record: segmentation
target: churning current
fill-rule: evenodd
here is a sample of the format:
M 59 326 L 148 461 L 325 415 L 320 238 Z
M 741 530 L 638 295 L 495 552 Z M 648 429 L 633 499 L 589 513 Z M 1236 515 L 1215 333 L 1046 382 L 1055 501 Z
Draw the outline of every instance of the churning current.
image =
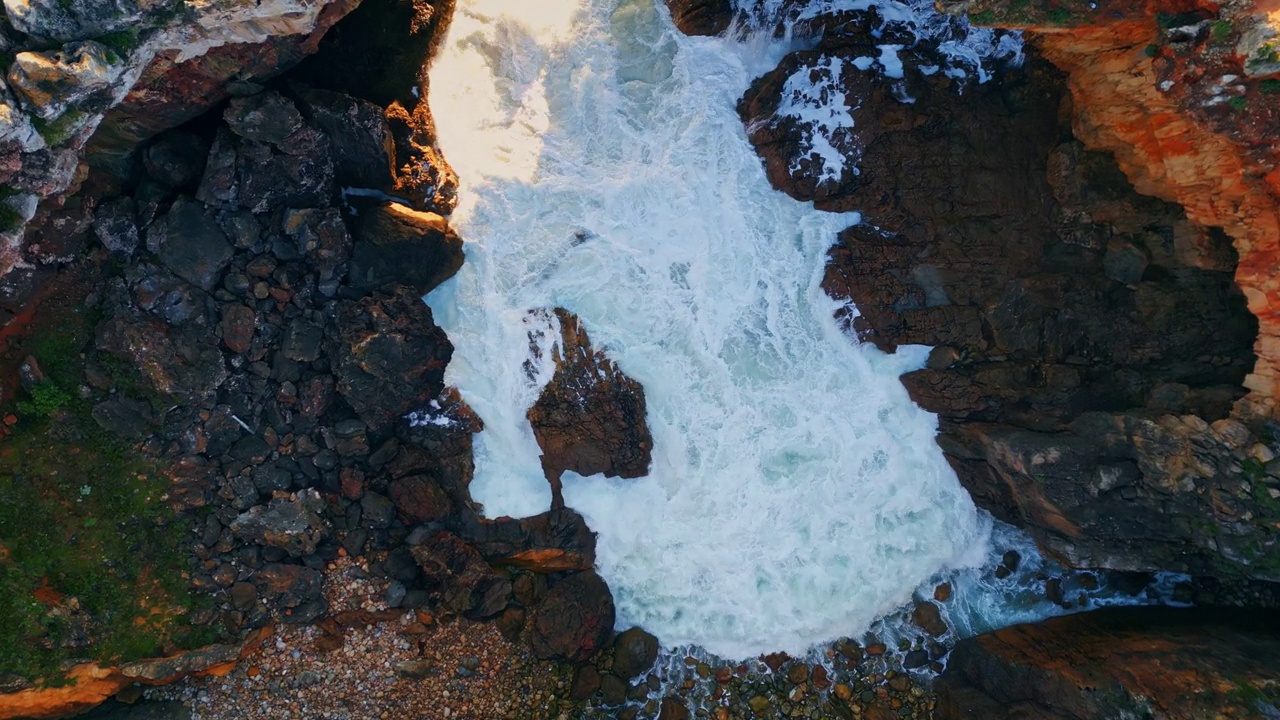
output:
M 935 444 L 936 418 L 912 404 L 897 377 L 923 359 L 919 349 L 888 356 L 840 331 L 832 317 L 837 305 L 820 288 L 826 249 L 857 216 L 820 213 L 771 189 L 734 108 L 754 77 L 773 67 L 784 49 L 773 43 L 684 37 L 654 0 L 460 0 L 450 31 L 431 70 L 430 98 L 443 151 L 461 179 L 461 203 L 452 221 L 468 243 L 461 272 L 427 299 L 457 349 L 446 376 L 485 421 L 477 440 L 473 494 L 490 517 L 531 515 L 548 509 L 551 495 L 525 414 L 553 370 L 531 356 L 529 334 L 549 331 L 528 310 L 561 306 L 580 316 L 593 341 L 644 387 L 655 445 L 650 475 L 633 481 L 566 475 L 565 498 L 599 534 L 599 569 L 614 592 L 621 625 L 640 624 L 670 646 L 692 643 L 727 658 L 778 650 L 799 653 L 819 642 L 860 632 L 942 569 L 979 565 L 989 553 L 991 522 L 979 514 Z

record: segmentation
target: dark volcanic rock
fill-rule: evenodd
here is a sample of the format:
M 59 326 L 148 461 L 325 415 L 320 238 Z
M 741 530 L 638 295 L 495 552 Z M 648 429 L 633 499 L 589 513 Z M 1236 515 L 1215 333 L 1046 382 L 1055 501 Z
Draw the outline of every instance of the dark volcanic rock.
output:
M 627 376 L 603 352 L 592 350 L 588 335 L 574 315 L 562 309 L 555 309 L 561 333 L 550 350 L 556 366 L 555 374 L 527 415 L 543 454 L 542 465 L 558 499 L 560 475 L 569 469 L 582 475 L 602 474 L 630 478 L 646 475 L 651 461 L 652 439 L 645 418 L 646 409 L 643 388 Z
M 214 221 L 205 215 L 203 205 L 188 198 L 182 198 L 175 202 L 169 212 L 157 220 L 147 231 L 147 247 L 157 254 L 163 263 L 178 276 L 208 292 L 218 284 L 222 272 L 230 262 L 233 251 L 225 235 Z
M 412 555 L 422 570 L 427 589 L 440 595 L 444 606 L 453 612 L 477 619 L 486 618 L 499 614 L 506 607 L 512 592 L 511 583 L 496 573 L 484 560 L 479 552 L 451 533 L 441 532 L 423 544 L 411 548 Z
M 325 133 L 330 140 L 333 150 L 335 179 L 341 185 L 361 188 L 386 189 L 392 185 L 394 173 L 394 141 L 383 109 L 369 102 L 337 93 L 314 89 L 298 88 L 303 113 L 309 124 Z
M 961 641 L 952 652 L 946 670 L 937 685 L 940 720 L 999 720 L 1034 717 L 1049 720 L 1100 720 L 1122 717 L 1146 717 L 1176 719 L 1273 717 L 1280 711 L 1280 629 L 1273 619 L 1232 611 L 1229 618 L 1221 612 L 1162 608 L 1112 608 L 1050 620 L 1037 624 L 1015 626 Z
M 163 135 L 150 144 L 143 153 L 143 162 L 149 177 L 174 190 L 194 190 L 203 173 L 209 150 L 208 142 L 197 134 L 175 131 Z
M 682 32 L 689 35 L 719 35 L 727 30 L 734 16 L 733 6 L 731 0 L 666 0 L 677 28 Z
M 591 569 L 594 565 L 596 537 L 577 512 L 565 507 L 523 519 L 500 518 L 495 520 L 482 520 L 473 516 L 461 522 L 460 534 L 477 547 L 486 558 L 496 563 L 544 573 Z
M 593 571 L 574 573 L 551 587 L 545 599 L 533 612 L 530 636 L 531 647 L 536 656 L 579 662 L 586 660 L 602 648 L 611 636 L 615 618 L 615 609 L 612 597 L 606 583 Z
M 402 513 L 409 524 L 416 524 L 443 520 L 451 514 L 453 506 L 448 494 L 435 482 L 429 477 L 422 475 L 411 475 L 393 480 L 389 486 L 390 497 L 398 510 Z
M 338 390 L 375 434 L 385 430 L 407 413 L 425 405 L 443 391 L 443 372 L 452 354 L 452 347 L 444 333 L 433 322 L 431 311 L 412 289 L 397 287 L 370 297 L 340 303 L 336 320 L 329 336 L 329 353 L 338 382 Z
M 95 212 L 93 227 L 94 234 L 107 250 L 118 255 L 129 256 L 137 249 L 140 239 L 136 216 L 136 205 L 132 198 L 116 198 L 100 204 Z
M 279 146 L 303 126 L 303 119 L 294 103 L 275 92 L 264 92 L 252 96 L 232 99 L 223 114 L 223 118 L 232 132 L 247 139 Z
M 364 212 L 353 251 L 349 281 L 353 288 L 365 292 L 375 290 L 389 283 L 411 286 L 421 294 L 425 294 L 457 272 L 463 261 L 462 241 L 449 226 L 446 219 L 434 213 L 420 212 L 395 203 L 387 203 Z

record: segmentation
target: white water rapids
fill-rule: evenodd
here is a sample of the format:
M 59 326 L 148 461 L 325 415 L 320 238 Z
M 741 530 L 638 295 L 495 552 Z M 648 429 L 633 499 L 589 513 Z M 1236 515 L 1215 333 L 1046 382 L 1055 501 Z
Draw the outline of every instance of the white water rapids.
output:
M 729 658 L 777 650 L 800 653 L 815 643 L 863 631 L 940 571 L 984 563 L 990 551 L 990 522 L 977 512 L 935 443 L 936 419 L 912 404 L 897 377 L 923 359 L 920 348 L 888 356 L 842 333 L 831 316 L 837 305 L 819 287 L 828 246 L 857 216 L 820 213 L 771 189 L 734 108 L 754 77 L 772 68 L 786 48 L 776 43 L 684 37 L 652 0 L 460 0 L 450 31 L 431 70 L 430 98 L 443 152 L 460 176 L 461 204 L 451 221 L 468 242 L 462 271 L 427 299 L 457 349 L 446 378 L 486 422 L 477 439 L 473 494 L 491 517 L 533 515 L 549 508 L 550 493 L 525 414 L 551 372 L 544 362 L 528 373 L 530 309 L 560 306 L 578 314 L 593 341 L 644 387 L 655 445 L 650 476 L 635 480 L 565 477 L 565 498 L 599 534 L 599 570 L 614 592 L 622 625 L 640 624 L 669 646 L 692 643 Z

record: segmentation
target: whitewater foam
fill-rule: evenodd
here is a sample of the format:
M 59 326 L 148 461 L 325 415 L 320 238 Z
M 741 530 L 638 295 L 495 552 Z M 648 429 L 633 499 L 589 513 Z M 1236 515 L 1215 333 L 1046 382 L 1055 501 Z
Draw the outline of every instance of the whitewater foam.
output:
M 788 46 L 783 42 L 683 37 L 653 0 L 462 0 L 433 69 L 430 96 L 442 149 L 459 175 L 461 204 L 452 221 L 466 240 L 467 261 L 458 275 L 427 298 L 456 348 L 446 377 L 486 423 L 477 440 L 473 494 L 491 516 L 525 516 L 548 509 L 550 495 L 525 413 L 549 378 L 547 363 L 529 353 L 531 333 L 556 338 L 528 310 L 561 306 L 579 315 L 594 342 L 645 388 L 654 446 L 651 474 L 635 481 L 565 476 L 565 498 L 599 534 L 598 567 L 615 593 L 621 625 L 644 625 L 668 646 L 694 643 L 727 658 L 778 650 L 800 653 L 816 642 L 862 631 L 942 569 L 981 565 L 989 556 L 990 522 L 978 513 L 935 444 L 936 419 L 911 403 L 897 376 L 923 362 L 922 348 L 886 355 L 841 333 L 832 317 L 838 306 L 820 290 L 826 251 L 838 231 L 859 218 L 818 212 L 771 189 L 733 108 L 753 77 L 773 67 Z

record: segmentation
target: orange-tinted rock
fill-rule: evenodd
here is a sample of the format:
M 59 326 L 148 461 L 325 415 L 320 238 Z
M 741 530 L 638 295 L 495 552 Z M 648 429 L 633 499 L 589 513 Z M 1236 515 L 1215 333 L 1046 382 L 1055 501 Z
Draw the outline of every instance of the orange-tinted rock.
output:
M 1232 618 L 1206 611 L 1159 608 L 1113 608 L 1007 628 L 964 640 L 952 652 L 944 675 L 937 684 L 939 720 L 1037 718 L 1048 720 L 1088 720 L 1132 716 L 1179 720 L 1263 717 L 1280 702 L 1280 637 L 1273 619 L 1231 610 Z
M 1280 265 L 1280 140 L 1274 131 L 1280 115 L 1280 94 L 1266 91 L 1260 79 L 1247 77 L 1234 45 L 1241 31 L 1259 20 L 1242 11 L 1176 49 L 1166 47 L 1167 32 L 1160 24 L 1189 24 L 1217 16 L 1219 4 L 1202 0 L 1150 0 L 1140 3 L 1103 3 L 1117 6 L 1112 13 L 1103 8 L 1062 26 L 1035 23 L 1043 18 L 1034 14 L 1019 19 L 1009 10 L 1013 3 L 986 1 L 971 6 L 970 12 L 1005 26 L 1022 27 L 1050 61 L 1066 72 L 1074 104 L 1073 131 L 1090 149 L 1110 151 L 1139 192 L 1182 204 L 1191 220 L 1207 228 L 1220 228 L 1233 240 L 1240 257 L 1235 276 L 1260 324 L 1255 350 L 1259 359 L 1245 383 L 1256 406 L 1241 409 L 1275 413 L 1273 400 L 1280 391 L 1280 278 L 1274 270 Z M 1275 11 L 1275 2 L 1256 2 L 1257 13 Z M 1226 76 L 1236 76 L 1236 81 L 1223 83 Z

